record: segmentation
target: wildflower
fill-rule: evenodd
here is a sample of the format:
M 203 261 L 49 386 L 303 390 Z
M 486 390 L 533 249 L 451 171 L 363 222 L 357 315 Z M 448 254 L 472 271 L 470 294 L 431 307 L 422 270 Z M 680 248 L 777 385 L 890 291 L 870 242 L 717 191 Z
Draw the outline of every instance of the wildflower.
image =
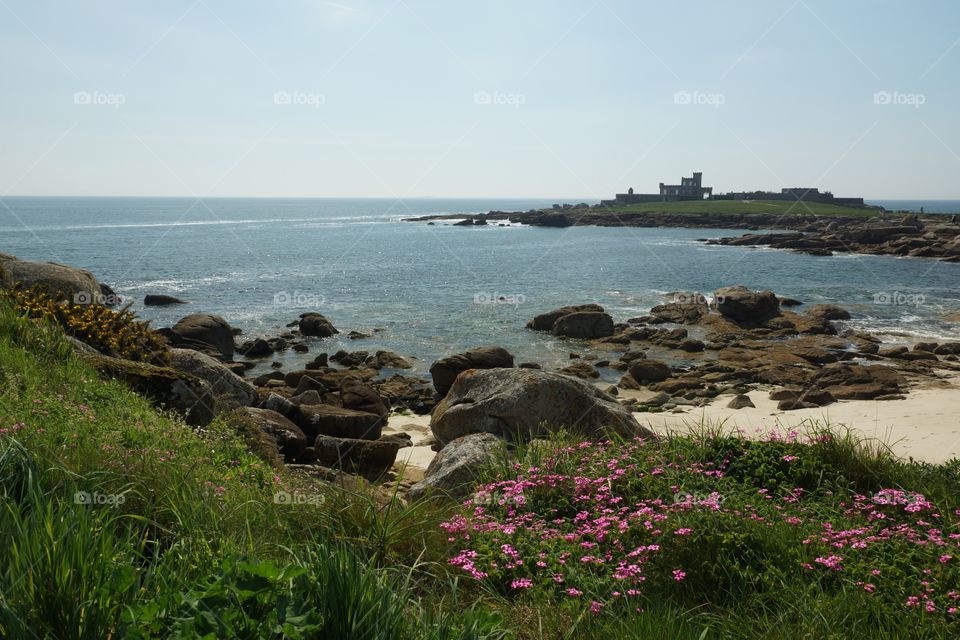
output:
M 684 580 L 686 576 L 685 572 L 679 569 L 672 570 L 672 573 L 675 581 L 679 582 Z
M 799 459 L 797 456 L 791 455 L 784 455 L 782 458 L 783 461 L 788 462 L 788 463 L 796 460 Z
M 516 579 L 511 582 L 511 587 L 514 589 L 526 589 L 532 587 L 533 583 L 531 579 L 525 578 L 519 578 L 521 579 Z
M 946 554 L 939 556 L 939 562 L 943 564 L 947 563 L 948 561 L 952 559 L 953 556 Z
M 566 590 L 567 595 L 571 597 L 578 597 L 583 594 L 580 590 L 571 587 Z
M 596 601 L 592 601 L 590 605 L 590 612 L 596 615 L 600 614 L 605 604 Z
M 674 534 L 680 536 L 684 536 L 688 535 L 692 533 L 692 529 L 688 528 L 681 528 L 674 531 Z

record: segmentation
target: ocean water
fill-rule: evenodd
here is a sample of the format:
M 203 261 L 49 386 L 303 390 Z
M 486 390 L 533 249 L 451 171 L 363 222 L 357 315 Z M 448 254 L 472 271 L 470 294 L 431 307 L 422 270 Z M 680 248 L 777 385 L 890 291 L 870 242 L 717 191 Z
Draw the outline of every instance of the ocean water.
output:
M 537 314 L 570 303 L 598 302 L 619 321 L 643 314 L 675 290 L 709 291 L 732 283 L 767 289 L 811 303 L 832 302 L 848 308 L 855 316 L 851 326 L 907 337 L 960 340 L 956 314 L 960 311 L 960 265 L 920 259 L 847 255 L 816 257 L 766 249 L 706 246 L 697 239 L 739 234 L 731 230 L 595 228 L 548 229 L 522 226 L 469 228 L 400 221 L 405 217 L 435 213 L 478 213 L 492 209 L 513 210 L 550 205 L 546 200 L 222 199 L 104 198 L 4 198 L 0 211 L 0 251 L 28 259 L 53 261 L 86 268 L 134 303 L 134 310 L 157 326 L 167 326 L 188 313 L 208 312 L 221 315 L 248 335 L 274 335 L 305 311 L 320 311 L 344 333 L 313 345 L 309 355 L 289 353 L 277 358 L 289 369 L 323 351 L 390 349 L 415 358 L 418 371 L 425 371 L 433 360 L 468 347 L 493 344 L 507 347 L 519 360 L 558 365 L 583 345 L 524 330 L 525 321 Z M 142 306 L 144 294 L 173 294 L 190 303 L 162 309 Z M 347 340 L 351 329 L 368 333 L 381 328 L 371 339 Z
M 907 211 L 919 213 L 922 209 L 924 213 L 935 214 L 960 214 L 960 200 L 879 200 L 865 199 L 866 204 L 881 206 L 890 211 Z

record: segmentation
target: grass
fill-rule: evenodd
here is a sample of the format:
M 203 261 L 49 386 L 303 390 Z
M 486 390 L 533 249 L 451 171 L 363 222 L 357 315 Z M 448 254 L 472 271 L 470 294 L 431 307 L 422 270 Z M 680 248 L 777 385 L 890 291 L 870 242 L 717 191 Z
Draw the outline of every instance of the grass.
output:
M 824 203 L 769 200 L 744 201 L 734 200 L 704 200 L 694 201 L 652 202 L 610 207 L 602 210 L 618 214 L 645 213 L 685 213 L 708 214 L 761 214 L 834 216 L 847 217 L 875 217 L 879 215 L 875 210 L 846 207 Z
M 0 541 L 0 638 L 24 638 L 507 638 L 537 640 L 561 638 L 952 638 L 960 631 L 948 609 L 960 584 L 960 552 L 951 551 L 960 536 L 960 463 L 933 465 L 898 461 L 886 450 L 838 429 L 815 427 L 803 438 L 750 441 L 713 429 L 657 442 L 581 442 L 568 437 L 521 447 L 485 471 L 486 499 L 476 506 L 427 501 L 412 503 L 362 487 L 352 492 L 285 471 L 252 451 L 247 426 L 227 415 L 201 431 L 157 410 L 118 383 L 103 380 L 75 358 L 59 330 L 0 305 Z M 927 537 L 935 525 L 940 543 L 920 544 L 905 534 L 841 549 L 824 521 L 841 531 L 892 523 Z M 613 578 L 618 559 L 636 545 L 659 545 L 636 562 L 639 573 Z M 563 554 L 609 556 L 605 563 L 557 562 Z M 475 567 L 488 575 L 473 577 L 456 558 L 473 550 Z M 624 505 L 648 510 L 637 519 L 616 512 Z M 280 491 L 306 499 L 290 504 L 273 499 Z M 552 536 L 536 523 L 547 523 L 570 538 Z M 521 565 L 504 555 L 504 544 L 512 545 Z M 883 504 L 856 496 L 893 497 Z M 874 510 L 888 520 L 866 520 Z M 723 497 L 714 510 L 710 496 Z

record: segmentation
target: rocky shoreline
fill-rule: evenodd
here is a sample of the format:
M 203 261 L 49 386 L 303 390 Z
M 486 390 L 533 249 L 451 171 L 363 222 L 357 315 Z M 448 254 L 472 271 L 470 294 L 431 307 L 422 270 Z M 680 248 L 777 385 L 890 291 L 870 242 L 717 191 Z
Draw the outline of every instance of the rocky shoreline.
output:
M 161 364 L 125 360 L 73 339 L 76 353 L 104 376 L 121 380 L 162 407 L 182 414 L 187 422 L 202 429 L 220 414 L 242 420 L 285 464 L 327 469 L 323 472 L 394 482 L 418 496 L 430 491 L 460 492 L 471 469 L 504 442 L 548 437 L 556 427 L 594 435 L 611 428 L 622 434 L 652 437 L 643 415 L 686 411 L 729 395 L 731 409 L 754 407 L 748 393 L 767 392 L 780 413 L 822 407 L 849 400 L 899 401 L 919 386 L 942 383 L 960 374 L 960 342 L 918 343 L 911 347 L 884 345 L 878 337 L 837 326 L 852 315 L 840 307 L 779 298 L 775 293 L 731 285 L 710 293 L 676 292 L 644 316 L 619 320 L 595 304 L 572 305 L 539 314 L 528 321 L 526 332 L 546 332 L 571 344 L 570 363 L 549 372 L 536 362 L 516 363 L 513 354 L 498 346 L 477 347 L 433 361 L 429 378 L 409 374 L 410 359 L 387 350 L 324 351 L 324 340 L 340 333 L 332 320 L 317 312 L 304 313 L 277 336 L 247 337 L 221 316 L 194 313 L 153 332 L 165 345 Z M 94 294 L 107 290 L 88 271 L 4 257 L 5 286 L 28 284 L 75 303 L 98 304 Z M 246 377 L 255 364 L 288 349 L 316 355 L 304 368 Z M 397 467 L 398 451 L 411 446 L 444 452 L 419 475 Z M 390 428 L 391 417 L 429 414 L 429 433 L 420 424 L 409 430 Z M 600 383 L 601 372 L 620 376 L 617 384 Z
M 544 227 L 563 228 L 571 226 L 693 228 L 787 231 L 792 233 L 750 233 L 743 236 L 701 240 L 709 244 L 725 246 L 764 246 L 820 256 L 828 256 L 838 252 L 932 258 L 950 262 L 960 262 L 960 224 L 955 217 L 909 215 L 897 218 L 886 215 L 866 216 L 830 216 L 763 214 L 641 212 L 617 211 L 604 206 L 590 206 L 582 204 L 571 208 L 512 212 L 493 211 L 475 216 L 439 215 L 408 218 L 409 222 L 435 222 L 439 220 L 460 220 L 456 226 L 485 226 L 509 223 Z

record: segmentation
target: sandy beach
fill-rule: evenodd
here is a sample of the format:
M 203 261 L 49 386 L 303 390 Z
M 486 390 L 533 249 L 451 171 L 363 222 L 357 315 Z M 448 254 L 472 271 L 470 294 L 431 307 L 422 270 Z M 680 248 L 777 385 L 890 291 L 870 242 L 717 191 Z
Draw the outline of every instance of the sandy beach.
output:
M 660 434 L 684 432 L 705 422 L 745 431 L 747 435 L 764 434 L 773 429 L 784 432 L 817 422 L 850 427 L 860 434 L 884 442 L 899 456 L 934 463 L 941 463 L 960 456 L 960 375 L 934 386 L 912 389 L 903 400 L 882 401 L 866 400 L 841 401 L 825 407 L 787 411 L 777 411 L 777 402 L 769 399 L 767 390 L 754 390 L 747 394 L 757 407 L 737 410 L 726 408 L 733 395 L 718 396 L 710 405 L 667 413 L 635 413 L 636 420 Z M 383 434 L 406 432 L 411 435 L 414 445 L 400 450 L 397 457 L 397 466 L 406 465 L 412 469 L 425 469 L 436 454 L 431 448 L 430 416 L 393 415 Z M 654 394 L 645 390 L 621 393 L 640 397 Z
M 815 421 L 846 426 L 865 436 L 887 443 L 898 456 L 934 463 L 941 463 L 960 455 L 960 376 L 956 376 L 935 387 L 911 389 L 903 400 L 882 401 L 866 400 L 841 401 L 825 407 L 778 412 L 776 401 L 769 399 L 767 390 L 753 390 L 747 394 L 757 407 L 736 410 L 727 408 L 731 395 L 718 396 L 712 403 L 704 407 L 691 408 L 680 413 L 635 413 L 637 420 L 659 433 L 682 432 L 705 421 L 714 424 L 721 423 L 728 428 L 739 428 L 750 434 L 776 429 L 781 431 L 793 429 Z

